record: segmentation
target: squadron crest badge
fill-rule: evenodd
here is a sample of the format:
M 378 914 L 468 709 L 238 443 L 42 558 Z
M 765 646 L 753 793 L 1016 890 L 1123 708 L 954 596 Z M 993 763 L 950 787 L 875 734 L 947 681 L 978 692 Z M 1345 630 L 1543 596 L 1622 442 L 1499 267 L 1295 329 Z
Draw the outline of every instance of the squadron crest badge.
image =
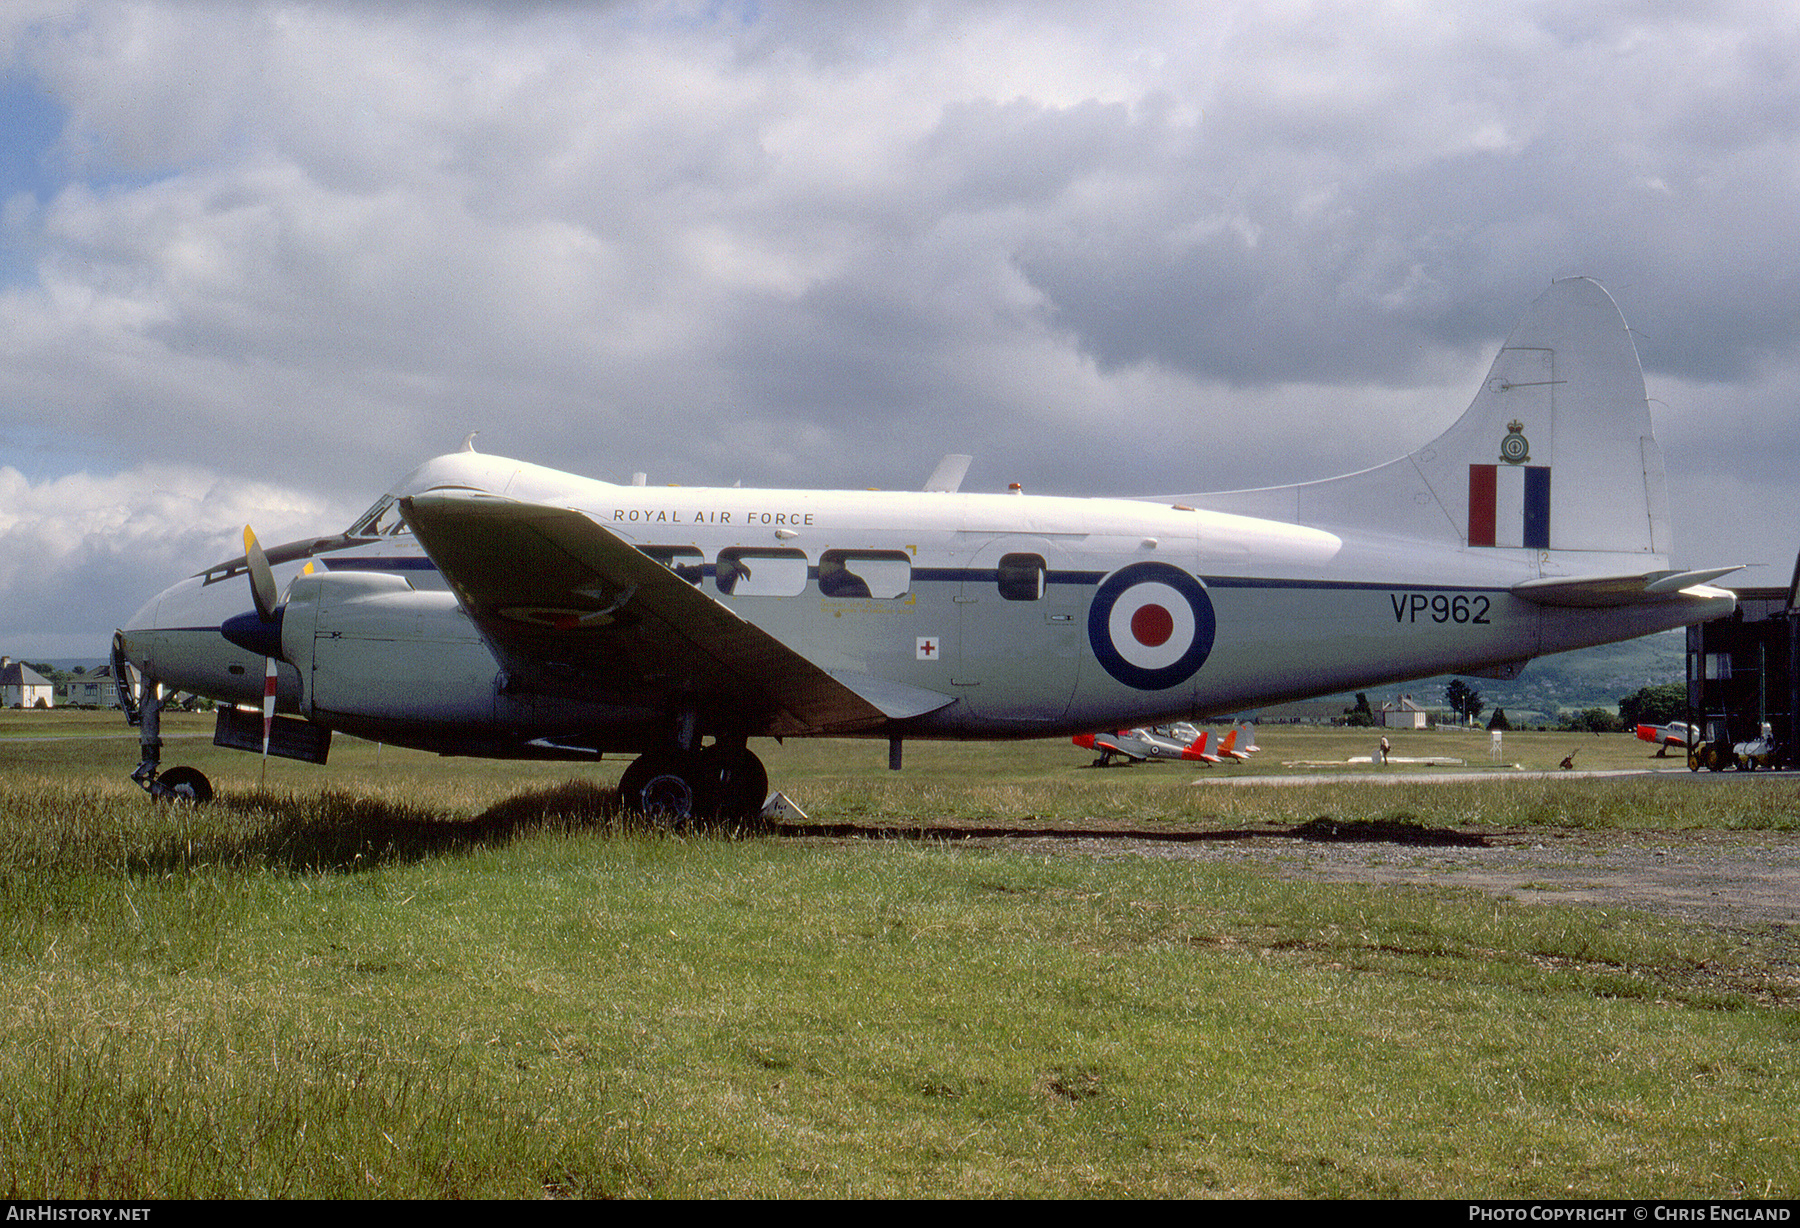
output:
M 1523 423 L 1516 419 L 1508 423 L 1508 433 L 1502 441 L 1500 447 L 1500 459 L 1511 465 L 1524 464 L 1530 462 L 1529 443 L 1523 433 Z

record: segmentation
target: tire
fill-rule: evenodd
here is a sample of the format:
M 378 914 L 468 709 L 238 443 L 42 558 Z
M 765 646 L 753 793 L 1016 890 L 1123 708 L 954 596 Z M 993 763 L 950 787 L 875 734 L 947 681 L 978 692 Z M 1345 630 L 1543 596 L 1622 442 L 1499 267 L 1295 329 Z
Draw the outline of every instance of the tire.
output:
M 653 751 L 640 756 L 625 772 L 619 786 L 622 805 L 661 824 L 672 825 L 705 813 L 707 800 L 701 787 L 702 777 L 697 770 L 697 757 L 674 751 Z
M 177 766 L 160 773 L 155 782 L 166 792 L 159 795 L 196 804 L 204 804 L 213 800 L 214 792 L 207 777 L 196 769 L 185 766 Z
M 703 813 L 729 820 L 744 820 L 759 816 L 768 791 L 768 776 L 760 759 L 745 747 L 716 743 L 698 754 L 700 778 L 704 780 L 707 808 Z

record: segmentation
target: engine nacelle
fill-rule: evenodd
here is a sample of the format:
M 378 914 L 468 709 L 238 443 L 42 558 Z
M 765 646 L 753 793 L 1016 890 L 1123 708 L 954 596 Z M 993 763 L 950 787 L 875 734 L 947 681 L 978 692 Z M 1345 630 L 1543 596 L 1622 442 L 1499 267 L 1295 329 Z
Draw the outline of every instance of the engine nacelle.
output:
M 403 576 L 372 571 L 309 574 L 296 578 L 290 588 L 281 633 L 282 656 L 298 670 L 301 680 L 300 713 L 329 724 L 334 716 L 362 721 L 451 724 L 494 720 L 499 666 L 451 592 L 414 590 Z

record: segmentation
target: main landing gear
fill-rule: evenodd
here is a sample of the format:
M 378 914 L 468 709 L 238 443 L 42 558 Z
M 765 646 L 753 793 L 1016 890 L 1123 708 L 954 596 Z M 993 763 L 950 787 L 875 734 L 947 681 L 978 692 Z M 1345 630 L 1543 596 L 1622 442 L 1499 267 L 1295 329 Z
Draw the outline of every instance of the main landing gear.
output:
M 685 751 L 675 747 L 654 749 L 642 755 L 625 771 L 619 786 L 623 805 L 660 821 L 699 819 L 745 820 L 759 815 L 767 795 L 768 777 L 759 759 L 741 742 L 720 741 L 708 747 Z

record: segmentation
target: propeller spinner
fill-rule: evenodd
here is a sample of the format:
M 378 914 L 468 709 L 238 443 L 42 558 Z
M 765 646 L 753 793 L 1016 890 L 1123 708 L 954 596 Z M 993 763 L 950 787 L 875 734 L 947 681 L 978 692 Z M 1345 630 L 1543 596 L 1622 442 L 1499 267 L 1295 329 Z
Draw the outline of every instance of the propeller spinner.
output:
M 244 531 L 245 559 L 255 610 L 231 617 L 221 624 L 220 632 L 229 641 L 267 658 L 282 659 L 281 643 L 282 617 L 286 609 L 279 601 L 279 594 L 272 568 L 251 527 L 246 525 Z

